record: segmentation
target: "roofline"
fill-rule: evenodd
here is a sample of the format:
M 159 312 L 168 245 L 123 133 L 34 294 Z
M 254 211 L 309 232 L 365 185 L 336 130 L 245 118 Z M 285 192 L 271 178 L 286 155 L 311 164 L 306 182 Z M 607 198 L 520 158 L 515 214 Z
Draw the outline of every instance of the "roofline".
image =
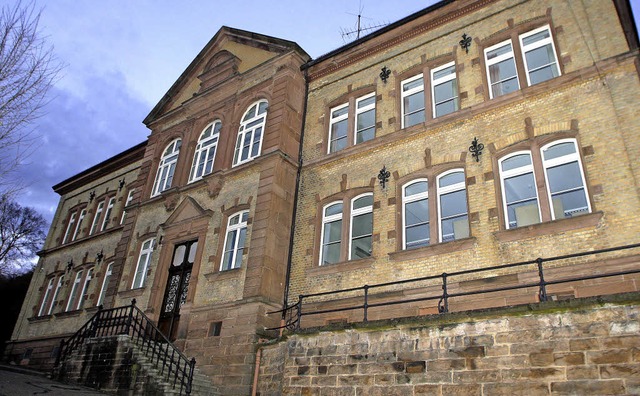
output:
M 95 165 L 53 186 L 52 189 L 60 195 L 65 194 L 100 177 L 104 176 L 114 171 L 114 169 L 119 169 L 143 158 L 146 146 L 148 141 L 146 140 Z
M 170 94 L 176 90 L 192 71 L 198 65 L 208 49 L 219 37 L 224 32 L 273 43 L 288 47 L 306 57 L 306 59 L 312 59 L 296 42 L 262 34 L 226 26 L 222 26 L 216 33 L 207 43 L 172 85 L 144 119 L 143 124 L 148 125 L 153 121 L 155 117 L 167 102 L 174 97 Z
M 371 33 L 361 38 L 336 49 L 308 62 L 301 66 L 301 71 L 309 68 L 334 56 L 347 51 L 362 44 L 408 23 L 425 15 L 435 11 L 447 5 L 452 3 L 457 0 L 441 0 L 441 1 L 397 21 Z

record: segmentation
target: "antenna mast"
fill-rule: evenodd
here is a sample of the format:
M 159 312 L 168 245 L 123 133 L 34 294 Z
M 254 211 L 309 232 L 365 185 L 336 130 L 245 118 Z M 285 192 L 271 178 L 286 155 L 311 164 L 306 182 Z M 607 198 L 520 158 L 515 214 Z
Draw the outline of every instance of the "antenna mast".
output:
M 347 14 L 353 15 L 357 17 L 356 30 L 346 30 L 341 27 L 340 32 L 344 42 L 350 41 L 355 34 L 355 40 L 359 39 L 361 35 L 361 32 L 369 32 L 388 25 L 388 22 L 365 26 L 363 27 L 361 23 L 363 7 L 361 1 L 360 4 L 358 15 L 349 13 Z M 369 18 L 364 17 L 368 20 Z

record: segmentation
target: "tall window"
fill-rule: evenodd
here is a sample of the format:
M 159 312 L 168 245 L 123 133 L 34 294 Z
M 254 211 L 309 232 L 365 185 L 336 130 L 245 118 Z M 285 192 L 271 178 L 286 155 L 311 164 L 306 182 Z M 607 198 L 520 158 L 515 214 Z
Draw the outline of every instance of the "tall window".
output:
M 90 231 L 90 235 L 94 234 L 97 231 L 100 218 L 105 204 L 105 200 L 104 200 L 99 203 L 95 213 L 94 217 Z
M 539 223 L 541 218 L 534 172 L 532 158 L 530 152 L 518 152 L 504 158 L 499 161 L 504 210 L 507 220 L 506 224 L 507 228 L 513 228 L 532 224 Z
M 512 39 L 507 40 L 488 48 L 484 51 L 488 77 L 490 98 L 494 98 L 520 89 L 520 82 L 517 70 L 517 64 L 526 72 L 526 83 L 530 86 L 551 79 L 560 75 L 556 51 L 553 42 L 550 27 L 547 25 L 523 34 L 519 35 L 519 44 L 522 52 L 518 56 L 514 53 Z
M 189 182 L 199 180 L 204 176 L 212 172 L 219 138 L 219 134 L 222 124 L 218 119 L 206 127 L 199 138 L 196 148 L 193 162 L 189 178 Z
M 246 239 L 248 211 L 242 211 L 229 217 L 225 236 L 224 249 L 221 265 L 221 271 L 229 270 L 240 267 Z
M 79 216 L 73 235 L 71 240 L 74 241 L 77 239 L 82 228 L 83 221 L 85 217 L 87 212 L 86 209 L 82 209 Z
M 434 118 L 448 114 L 458 110 L 459 109 L 457 80 L 456 77 L 455 63 L 452 62 L 431 70 L 431 77 L 432 97 Z
M 133 200 L 135 189 L 131 189 L 128 193 L 128 195 L 124 205 L 124 209 L 125 208 L 130 205 Z M 122 215 L 121 217 L 120 224 L 124 224 L 124 220 L 125 222 L 127 212 L 123 209 Z
M 403 186 L 403 231 L 404 235 L 403 242 L 403 249 L 411 249 L 429 245 L 430 239 L 430 226 L 428 196 L 428 181 L 425 179 L 420 179 Z
M 176 139 L 169 144 L 165 149 L 159 163 L 157 172 L 152 192 L 152 196 L 155 196 L 170 188 L 172 183 L 181 145 L 181 139 Z
M 68 242 L 75 224 L 77 212 L 75 212 L 75 211 L 71 213 L 67 227 L 62 242 L 63 244 Z
M 134 279 L 132 285 L 132 289 L 139 288 L 143 287 L 145 281 L 148 268 L 151 260 L 152 254 L 154 247 L 154 239 L 152 238 L 143 242 L 138 261 L 136 267 Z
M 76 305 L 78 299 L 78 295 L 80 291 L 81 284 L 83 271 L 81 270 L 76 273 L 76 274 L 68 300 L 67 305 L 65 311 L 69 311 L 73 310 Z
M 239 130 L 234 154 L 233 167 L 249 161 L 256 157 L 260 154 L 267 115 L 268 102 L 263 100 L 255 103 L 249 107 L 243 116 Z
M 438 176 L 437 181 L 439 229 L 439 238 L 441 242 L 445 242 L 468 237 L 469 235 L 469 226 L 467 210 L 467 198 L 465 180 L 465 176 L 463 170 L 452 170 Z
M 402 108 L 402 128 L 406 128 L 423 122 L 425 121 L 425 105 L 424 88 L 423 73 L 403 81 L 401 84 Z
M 545 177 L 551 210 L 552 219 L 561 219 L 591 212 L 586 190 L 583 168 L 577 150 L 576 140 L 568 139 L 546 145 L 541 150 Z
M 351 145 L 359 144 L 373 139 L 375 136 L 375 130 L 376 116 L 375 112 L 376 104 L 376 94 L 373 92 L 354 99 L 350 98 L 348 102 L 339 105 L 330 109 L 329 128 L 329 141 L 327 152 L 332 153 L 342 150 Z
M 115 197 L 111 197 L 109 200 L 102 224 L 101 229 L 101 231 L 104 231 L 108 227 L 111 216 L 115 202 Z
M 557 56 L 551 35 L 550 26 L 545 26 L 527 33 L 520 36 L 520 40 L 528 83 L 532 85 L 557 77 L 560 73 L 557 60 Z
M 80 293 L 79 298 L 76 309 L 80 309 L 83 308 L 84 303 L 88 297 L 89 290 L 89 286 L 93 276 L 94 269 L 92 268 L 88 270 L 84 280 L 82 289 Z
M 102 284 L 98 300 L 96 305 L 99 306 L 103 304 L 106 294 L 109 283 L 110 277 L 112 276 L 113 268 L 113 263 L 109 263 L 106 270 L 104 278 Z
M 64 275 L 61 275 L 58 279 L 55 291 L 51 300 L 51 304 L 48 309 L 46 314 L 49 315 L 53 312 L 54 306 L 56 305 L 59 294 L 61 289 L 64 284 Z
M 355 129 L 355 140 L 354 144 L 362 143 L 366 141 L 371 140 L 375 137 L 375 127 L 376 117 L 375 113 L 376 99 L 375 92 L 356 99 L 356 106 Z
M 342 225 L 343 202 L 334 202 L 324 207 L 323 212 L 323 221 L 322 225 L 320 265 L 338 263 L 341 259 Z
M 367 257 L 371 256 L 372 250 L 372 243 L 373 219 L 372 215 L 373 203 L 373 194 L 369 193 L 353 199 L 351 204 L 350 239 L 350 251 L 349 258 L 350 260 Z
M 41 306 L 38 312 L 38 316 L 42 316 L 49 306 L 50 302 L 50 299 L 52 295 L 54 282 L 54 277 L 50 278 L 42 301 Z

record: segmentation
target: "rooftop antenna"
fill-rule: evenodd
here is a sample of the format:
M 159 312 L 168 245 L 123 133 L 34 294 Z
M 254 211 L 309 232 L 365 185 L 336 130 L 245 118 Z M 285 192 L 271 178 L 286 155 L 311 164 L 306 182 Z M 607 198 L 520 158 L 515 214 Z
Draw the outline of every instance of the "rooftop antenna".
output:
M 362 4 L 362 0 L 360 0 L 359 6 L 359 10 L 358 14 L 346 13 L 357 17 L 357 22 L 355 30 L 346 30 L 341 27 L 340 32 L 344 42 L 351 41 L 355 35 L 355 40 L 357 40 L 361 37 L 361 33 L 366 33 L 388 25 L 388 23 L 380 23 L 371 25 L 363 26 L 361 22 L 362 18 L 367 19 L 371 18 L 363 17 L 362 14 L 364 7 Z

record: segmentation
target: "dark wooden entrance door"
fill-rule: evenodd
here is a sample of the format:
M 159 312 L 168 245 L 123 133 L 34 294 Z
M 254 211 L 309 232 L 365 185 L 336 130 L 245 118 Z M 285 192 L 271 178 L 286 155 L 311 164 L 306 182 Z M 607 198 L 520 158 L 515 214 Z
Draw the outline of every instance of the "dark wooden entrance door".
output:
M 158 326 L 165 336 L 171 341 L 175 341 L 180 317 L 180 308 L 186 301 L 191 274 L 197 248 L 197 240 L 176 245 L 170 267 L 161 311 Z

